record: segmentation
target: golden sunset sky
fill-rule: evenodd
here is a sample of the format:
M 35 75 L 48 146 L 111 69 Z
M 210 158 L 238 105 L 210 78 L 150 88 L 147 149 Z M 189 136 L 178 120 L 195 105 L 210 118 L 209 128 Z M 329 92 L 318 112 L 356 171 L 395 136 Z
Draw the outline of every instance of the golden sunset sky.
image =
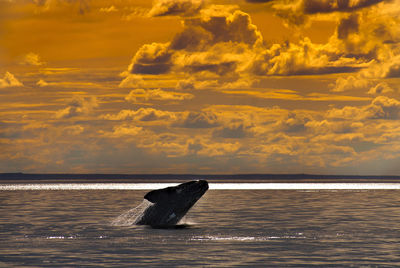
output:
M 157 0 L 153 2 L 145 0 L 80 0 L 0 0 L 0 172 L 73 173 L 288 173 L 400 175 L 400 0 L 250 0 L 207 0 Z

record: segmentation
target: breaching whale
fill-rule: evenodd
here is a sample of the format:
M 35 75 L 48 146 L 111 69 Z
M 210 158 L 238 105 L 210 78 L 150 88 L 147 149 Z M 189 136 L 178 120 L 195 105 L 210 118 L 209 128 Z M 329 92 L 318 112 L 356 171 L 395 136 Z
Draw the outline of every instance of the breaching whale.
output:
M 205 180 L 199 180 L 197 181 L 191 181 L 180 184 L 176 186 L 159 189 L 148 192 L 144 197 L 144 202 L 136 208 L 132 209 L 121 215 L 113 221 L 113 225 L 127 225 L 126 223 L 141 225 L 148 225 L 155 228 L 168 228 L 176 226 L 178 222 L 182 219 L 189 210 L 204 194 L 208 189 L 208 182 Z
M 176 225 L 189 210 L 203 195 L 208 189 L 208 183 L 204 180 L 197 181 L 191 181 L 183 183 L 177 186 L 154 190 L 147 193 L 143 198 L 153 203 L 144 212 L 142 216 L 137 220 L 136 224 L 141 225 L 149 225 L 153 227 L 167 227 Z

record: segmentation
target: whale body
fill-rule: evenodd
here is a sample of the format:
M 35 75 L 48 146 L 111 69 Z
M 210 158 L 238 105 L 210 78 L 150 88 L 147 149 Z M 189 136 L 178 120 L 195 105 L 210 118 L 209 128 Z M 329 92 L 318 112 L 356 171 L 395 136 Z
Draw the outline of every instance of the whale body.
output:
M 208 189 L 208 182 L 205 180 L 199 180 L 197 181 L 189 181 L 176 186 L 159 189 L 148 192 L 143 198 L 151 203 L 135 221 L 135 224 L 140 225 L 147 225 L 158 228 L 166 228 L 175 226 L 189 210 L 204 194 Z

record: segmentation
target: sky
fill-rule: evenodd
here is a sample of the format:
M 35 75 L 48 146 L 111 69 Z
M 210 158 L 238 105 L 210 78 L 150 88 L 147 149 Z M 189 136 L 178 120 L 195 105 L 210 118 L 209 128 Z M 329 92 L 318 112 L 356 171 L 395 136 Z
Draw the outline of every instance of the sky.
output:
M 400 0 L 157 0 L 153 1 L 141 0 L 0 0 L 0 172 L 59 173 L 180 173 L 217 174 L 250 173 L 294 173 L 372 175 L 400 175 Z

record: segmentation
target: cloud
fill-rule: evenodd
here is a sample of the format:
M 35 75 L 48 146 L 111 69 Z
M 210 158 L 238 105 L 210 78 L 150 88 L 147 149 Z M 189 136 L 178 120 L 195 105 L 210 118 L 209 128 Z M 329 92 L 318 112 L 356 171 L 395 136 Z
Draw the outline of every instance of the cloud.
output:
M 154 100 L 165 101 L 179 101 L 191 99 L 195 96 L 194 95 L 187 93 L 183 93 L 177 92 L 167 91 L 160 89 L 133 89 L 135 90 L 131 90 L 129 94 L 125 97 L 125 100 L 131 102 L 135 103 L 137 102 Z
M 261 47 L 263 43 L 262 35 L 251 21 L 249 15 L 232 6 L 220 6 L 212 5 L 199 11 L 199 16 L 183 18 L 183 30 L 174 36 L 171 42 L 146 44 L 139 49 L 129 65 L 127 73 L 147 75 L 156 74 L 178 73 L 185 74 L 186 78 L 191 77 L 191 81 L 204 87 L 210 82 L 209 78 L 213 77 L 213 85 L 222 86 L 228 83 L 231 87 L 240 85 L 234 83 L 238 80 L 244 81 L 243 77 L 248 80 L 253 80 L 246 74 L 249 61 L 254 55 L 256 47 Z M 120 86 L 128 85 L 129 76 L 123 80 Z M 186 87 L 191 85 L 181 83 L 178 88 Z
M 338 78 L 335 85 L 331 85 L 333 91 L 337 92 L 355 89 L 363 89 L 367 90 L 372 84 L 376 84 L 367 92 L 373 95 L 390 93 L 392 90 L 383 84 L 377 85 L 376 81 L 387 78 L 395 78 L 400 77 L 400 53 L 399 49 L 400 39 L 399 17 L 400 11 L 396 6 L 399 1 L 384 1 L 379 6 L 375 6 L 347 15 L 340 16 L 338 20 L 338 25 L 335 35 L 331 37 L 329 42 L 342 53 L 358 59 L 358 61 L 364 61 L 364 66 L 354 75 L 343 78 Z
M 329 137 L 332 141 L 339 142 L 346 140 L 353 140 L 357 138 L 364 137 L 364 135 L 358 132 L 364 127 L 364 124 L 360 122 L 355 122 L 343 120 L 332 121 L 330 120 L 325 119 L 321 120 L 309 120 L 305 125 L 309 131 L 310 131 L 315 135 L 321 135 L 321 137 Z M 316 138 L 320 141 L 322 139 Z
M 364 73 L 359 78 L 367 78 L 378 77 L 383 78 L 400 76 L 398 60 L 399 51 L 397 47 L 400 42 L 399 14 L 398 1 L 361 0 L 349 1 L 329 0 L 325 1 L 307 0 L 299 0 L 291 3 L 278 1 L 273 5 L 278 15 L 288 23 L 287 27 L 304 25 L 309 26 L 322 18 L 337 23 L 335 32 L 324 45 L 319 47 L 314 44 L 307 44 L 308 55 L 304 55 L 305 62 L 310 68 L 306 68 L 307 74 L 315 68 L 313 61 L 313 55 L 320 56 L 321 60 L 325 59 L 327 70 L 316 65 L 317 73 L 328 73 L 353 72 L 363 68 Z M 339 86 L 334 91 L 346 90 Z M 296 60 L 301 64 L 303 62 Z
M 37 54 L 30 52 L 24 56 L 20 62 L 20 64 L 25 65 L 40 66 L 46 64 L 39 58 L 41 57 Z
M 381 77 L 386 78 L 396 78 L 400 77 L 400 52 L 398 55 L 391 57 L 388 61 L 381 65 L 383 70 L 382 69 Z
M 79 125 L 74 125 L 72 126 L 68 126 L 63 129 L 63 132 L 67 134 L 65 135 L 78 135 L 82 133 L 85 129 L 85 128 Z
M 191 157 L 196 156 L 200 156 L 208 158 L 219 157 L 224 157 L 227 155 L 233 155 L 240 150 L 241 146 L 239 142 L 218 142 L 205 138 L 199 137 L 194 138 L 190 138 L 186 140 L 184 145 L 182 154 Z
M 73 9 L 77 8 L 80 14 L 85 14 L 90 9 L 88 0 L 33 0 L 34 4 L 38 7 L 38 11 L 41 12 L 48 12 L 60 10 L 67 8 L 73 8 Z
M 245 129 L 252 132 L 258 128 L 260 130 L 261 126 L 265 126 L 271 124 L 275 124 L 280 118 L 284 118 L 288 112 L 287 110 L 281 109 L 279 107 L 265 108 L 258 107 L 246 105 L 212 105 L 203 110 L 203 112 L 214 114 L 215 119 L 214 121 L 215 123 L 225 127 L 235 128 L 242 124 Z
M 126 125 L 118 126 L 114 127 L 113 132 L 111 133 L 107 133 L 106 136 L 117 138 L 128 136 L 135 136 L 139 135 L 143 133 L 143 128 L 141 127 L 132 126 L 128 125 L 124 124 Z
M 386 0 L 356 0 L 352 1 L 348 0 L 343 1 L 341 0 L 298 0 L 296 1 L 287 2 L 281 1 L 277 1 L 273 5 L 277 15 L 282 18 L 290 25 L 302 25 L 308 22 L 308 16 L 318 14 L 327 14 L 337 12 L 354 12 L 362 9 L 368 7 L 378 4 Z
M 282 131 L 288 133 L 296 133 L 305 131 L 307 127 L 307 123 L 312 120 L 312 119 L 313 118 L 306 114 L 291 112 L 293 113 L 288 113 L 285 117 L 281 119 L 276 123 L 276 127 Z
M 329 41 L 342 52 L 359 59 L 362 59 L 367 62 L 373 60 L 381 61 L 385 59 L 389 59 L 391 53 L 395 52 L 396 43 L 400 41 L 399 35 L 400 33 L 400 29 L 396 25 L 400 22 L 396 16 L 387 16 L 383 10 L 375 7 L 368 10 L 344 16 L 339 19 L 335 35 Z
M 247 137 L 251 136 L 251 132 L 249 131 L 249 127 L 247 127 L 242 123 L 232 123 L 230 124 L 222 127 L 213 131 L 213 137 L 220 138 L 238 139 Z
M 385 55 L 382 59 L 378 60 L 374 60 L 368 67 L 360 71 L 359 73 L 361 77 L 370 78 L 395 78 L 400 77 L 400 54 L 394 54 L 393 51 L 388 48 L 390 55 Z
M 334 119 L 342 120 L 343 119 L 349 120 L 351 119 L 358 120 L 362 120 L 363 118 L 363 116 L 359 116 L 362 114 L 362 110 L 356 107 L 350 106 L 346 106 L 340 109 L 335 108 L 328 110 L 326 114 L 327 118 Z
M 258 54 L 252 65 L 252 71 L 259 75 L 296 75 L 319 74 L 324 74 L 350 72 L 358 70 L 360 62 L 359 62 L 353 58 L 348 58 L 338 53 L 336 49 L 329 44 L 322 45 L 312 43 L 309 38 L 305 38 L 297 44 L 292 43 L 280 44 L 275 44 Z
M 107 8 L 107 7 L 100 8 L 99 10 L 100 12 L 109 13 L 116 12 L 119 10 L 113 5 L 111 5 L 111 6 Z
M 250 16 L 246 13 L 239 10 L 235 7 L 225 6 L 217 6 L 213 5 L 200 11 L 201 17 L 190 18 L 184 19 L 184 27 L 183 31 L 175 36 L 170 48 L 178 50 L 202 50 L 218 43 L 225 42 L 241 43 L 253 46 L 262 43 L 262 36 L 258 29 L 251 21 Z
M 357 10 L 377 4 L 385 0 L 355 0 L 351 1 L 347 0 L 343 1 L 339 0 L 300 0 L 301 4 L 300 5 L 305 14 L 325 13 L 336 12 L 351 12 Z
M 371 105 L 368 106 L 364 109 L 366 113 L 367 118 L 374 119 L 383 119 L 396 120 L 400 119 L 400 101 L 399 101 L 395 99 L 384 96 L 378 96 L 372 101 Z
M 0 79 L 0 88 L 15 87 L 20 87 L 24 85 L 12 74 L 10 72 L 6 72 L 4 78 L 2 79 Z
M 238 142 L 221 142 L 199 141 L 201 142 L 193 143 L 188 143 L 188 150 L 189 152 L 194 153 L 201 156 L 211 157 L 220 156 L 224 156 L 234 154 L 241 148 L 241 144 Z
M 151 44 L 147 44 L 142 46 L 135 55 L 133 59 L 131 64 L 128 69 L 129 72 L 135 74 L 159 74 L 166 73 L 170 70 L 172 65 L 171 58 L 173 52 L 169 50 L 169 43 L 153 43 Z
M 128 10 L 128 14 L 126 13 L 123 14 L 121 19 L 125 21 L 131 21 L 132 19 L 139 18 L 148 18 L 149 16 L 149 8 L 138 6 L 130 6 L 129 8 L 125 7 L 124 10 L 124 11 Z
M 37 86 L 42 87 L 46 87 L 50 86 L 55 87 L 72 88 L 70 87 L 79 88 L 83 88 L 87 89 L 89 87 L 93 87 L 97 86 L 97 84 L 90 82 L 61 82 L 63 81 L 55 82 L 48 82 L 42 79 L 39 79 L 36 83 Z
M 173 112 L 151 108 L 141 108 L 137 110 L 122 110 L 116 114 L 107 114 L 100 117 L 106 120 L 119 121 L 125 121 L 129 120 L 137 122 L 159 121 L 156 125 L 152 124 L 152 126 L 167 126 L 173 129 L 179 128 L 196 129 L 210 129 L 218 127 L 212 134 L 215 137 L 225 137 L 236 138 L 251 137 L 256 129 L 253 129 L 254 124 L 264 122 L 269 120 L 275 122 L 277 115 L 283 112 L 278 112 L 274 109 L 270 110 L 247 106 L 249 108 L 245 110 L 245 106 L 229 107 L 211 106 L 201 111 L 177 111 Z
M 42 79 L 41 79 L 35 84 L 38 85 L 40 87 L 44 87 L 49 86 L 49 83 L 45 81 Z
M 331 91 L 336 92 L 341 92 L 350 90 L 359 89 L 365 88 L 369 86 L 371 82 L 369 80 L 356 75 L 357 76 L 349 76 L 345 78 L 341 77 L 337 78 L 335 84 L 330 84 L 331 90 Z
M 67 107 L 63 109 L 57 111 L 55 115 L 55 118 L 59 119 L 63 119 L 70 118 L 83 115 L 87 115 L 91 113 L 93 109 L 99 107 L 98 102 L 96 98 L 94 97 L 88 97 L 74 96 L 68 103 Z
M 151 108 L 141 108 L 137 110 L 121 110 L 118 114 L 114 115 L 106 114 L 108 115 L 103 116 L 104 119 L 109 120 L 116 120 L 121 121 L 125 120 L 142 121 L 152 121 L 163 120 L 167 122 L 170 122 L 176 120 L 176 116 L 175 113 Z
M 299 100 L 306 99 L 300 95 L 295 91 L 291 90 L 282 90 L 276 89 L 278 90 L 223 90 L 222 92 L 226 94 L 237 95 L 247 95 L 258 98 L 271 99 L 275 99 L 294 100 Z
M 13 132 L 1 133 L 3 140 L 12 143 L 11 139 L 18 139 L 12 146 L 27 157 L 32 156 L 32 165 L 40 159 L 53 165 L 57 161 L 64 161 L 69 166 L 77 168 L 76 161 L 82 162 L 82 168 L 90 167 L 89 159 L 95 159 L 97 167 L 103 170 L 103 164 L 114 160 L 117 170 L 132 166 L 132 162 L 119 162 L 127 157 L 118 150 L 134 150 L 141 158 L 151 155 L 163 163 L 172 164 L 171 169 L 192 167 L 200 165 L 208 170 L 231 170 L 231 165 L 236 165 L 239 171 L 251 164 L 249 171 L 271 172 L 272 167 L 277 171 L 291 166 L 293 172 L 299 169 L 324 170 L 345 170 L 346 166 L 353 167 L 361 163 L 367 165 L 368 159 L 384 161 L 398 152 L 400 130 L 399 115 L 399 102 L 389 98 L 376 98 L 367 105 L 346 107 L 355 112 L 347 117 L 329 117 L 322 111 L 283 109 L 276 107 L 267 108 L 239 105 L 214 105 L 197 112 L 182 112 L 145 108 L 134 110 L 122 110 L 118 113 L 96 117 L 96 123 L 89 120 L 79 120 L 79 125 L 72 126 L 68 121 L 53 121 L 53 125 L 30 127 L 28 135 L 28 126 L 13 126 Z M 98 127 L 99 119 L 103 119 L 100 132 Z M 186 128 L 181 125 L 188 118 Z M 47 148 L 50 139 L 52 146 Z M 0 157 L 5 158 L 3 150 Z M 383 113 L 377 108 L 382 108 Z
M 374 57 L 378 55 L 378 49 L 382 43 L 378 37 L 382 35 L 376 28 L 370 27 L 372 14 L 353 14 L 341 16 L 335 33 L 326 44 L 314 44 L 308 37 L 303 38 L 297 43 L 288 42 L 280 44 L 267 45 L 263 40 L 261 33 L 252 22 L 248 14 L 239 10 L 237 6 L 208 5 L 202 7 L 194 17 L 182 17 L 183 30 L 175 35 L 170 42 L 146 44 L 138 50 L 126 72 L 127 77 L 121 82 L 120 86 L 128 86 L 131 78 L 128 74 L 143 75 L 178 74 L 185 77 L 176 84 L 176 89 L 201 89 L 205 88 L 224 89 L 236 89 L 245 87 L 249 88 L 253 86 L 257 80 L 257 76 L 292 75 L 309 75 L 356 72 L 369 66 L 373 65 Z M 346 5 L 352 9 L 356 9 L 373 4 L 361 1 L 356 3 L 339 3 L 338 10 L 345 10 Z M 339 80 L 333 91 L 346 91 L 350 84 Z M 392 68 L 387 66 L 387 76 L 395 76 L 398 72 L 395 63 Z M 393 26 L 382 28 L 384 32 L 396 33 Z M 379 19 L 374 19 L 381 24 L 386 22 Z M 383 34 L 389 37 L 395 34 Z M 375 37 L 368 41 L 370 35 Z M 368 44 L 363 48 L 362 43 Z
M 40 68 L 39 72 L 45 75 L 55 75 L 71 73 L 77 73 L 81 71 L 81 69 L 79 68 L 61 67 L 51 67 L 53 68 L 48 67 L 46 68 Z
M 340 109 L 333 108 L 327 112 L 327 117 L 330 118 L 350 120 L 356 120 L 360 121 L 371 120 L 376 120 L 380 119 L 385 120 L 395 120 L 400 119 L 400 102 L 396 99 L 385 96 L 377 96 L 372 100 L 370 104 L 359 108 L 358 107 L 346 106 Z
M 119 85 L 120 88 L 127 88 L 131 87 L 136 88 L 142 87 L 144 85 L 144 81 L 142 77 L 139 75 L 132 74 L 128 74 L 121 82 Z
M 191 52 L 189 51 L 183 50 L 176 53 L 174 62 L 176 70 L 191 75 L 187 77 L 193 81 L 210 83 L 210 80 L 215 80 L 220 87 L 223 82 L 233 82 L 239 79 L 242 76 L 247 74 L 245 69 L 249 62 L 245 60 L 245 56 L 253 56 L 248 54 L 248 50 L 240 44 L 229 44 L 223 42 L 215 45 L 204 51 Z
M 172 15 L 182 15 L 186 16 L 196 14 L 203 7 L 204 1 L 202 0 L 156 0 L 153 5 L 152 9 L 149 11 L 148 15 L 151 17 L 163 16 Z
M 219 124 L 217 115 L 215 113 L 208 111 L 202 111 L 198 112 L 187 112 L 183 115 L 181 120 L 180 121 L 175 123 L 174 126 L 184 128 L 211 128 L 215 127 Z
M 375 86 L 370 88 L 370 89 L 367 93 L 367 94 L 376 95 L 381 95 L 391 93 L 395 92 L 394 91 L 386 82 L 380 82 Z
M 342 19 L 339 23 L 337 29 L 337 35 L 339 39 L 344 39 L 348 38 L 349 35 L 353 33 L 357 33 L 359 30 L 359 18 L 358 14 L 352 14 L 347 17 Z

